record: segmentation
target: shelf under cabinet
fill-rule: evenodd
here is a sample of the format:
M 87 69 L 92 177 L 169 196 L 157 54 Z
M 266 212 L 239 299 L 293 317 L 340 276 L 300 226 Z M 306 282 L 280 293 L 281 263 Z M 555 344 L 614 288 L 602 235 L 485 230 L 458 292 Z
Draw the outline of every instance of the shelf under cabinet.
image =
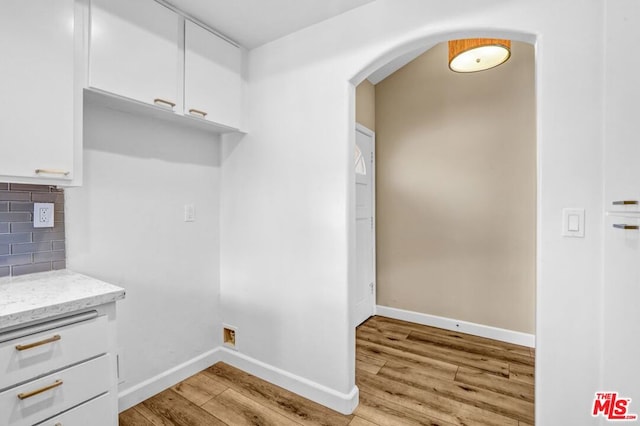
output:
M 93 88 L 84 88 L 84 104 L 95 105 L 143 116 L 162 120 L 191 128 L 199 129 L 205 131 L 216 134 L 235 133 L 246 133 L 241 130 L 199 118 L 193 116 L 185 115 L 167 108 L 142 102 Z

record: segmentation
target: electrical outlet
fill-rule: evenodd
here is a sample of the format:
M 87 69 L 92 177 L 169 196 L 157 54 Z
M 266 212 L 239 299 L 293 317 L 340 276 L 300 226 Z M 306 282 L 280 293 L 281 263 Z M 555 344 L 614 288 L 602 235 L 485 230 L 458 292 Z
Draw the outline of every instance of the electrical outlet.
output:
M 34 228 L 45 228 L 54 226 L 54 203 L 34 203 L 33 222 Z

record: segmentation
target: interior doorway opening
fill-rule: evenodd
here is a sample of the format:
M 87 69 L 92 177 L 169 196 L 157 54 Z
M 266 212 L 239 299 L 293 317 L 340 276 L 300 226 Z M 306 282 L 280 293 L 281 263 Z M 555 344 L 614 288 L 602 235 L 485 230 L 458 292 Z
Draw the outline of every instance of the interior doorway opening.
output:
M 375 137 L 377 154 L 370 167 L 375 171 L 370 219 L 374 229 L 375 244 L 369 245 L 374 256 L 373 273 L 362 269 L 362 261 L 356 262 L 356 274 L 372 274 L 374 278 L 364 280 L 377 294 L 373 311 L 381 307 L 426 314 L 455 322 L 455 329 L 475 334 L 483 326 L 505 331 L 484 336 L 534 347 L 535 323 L 537 181 L 535 74 L 535 55 L 533 45 L 514 41 L 512 59 L 495 69 L 469 75 L 455 73 L 448 69 L 446 43 L 436 44 L 395 70 L 386 67 L 386 75 L 379 70 L 358 86 L 354 152 L 359 153 L 358 140 L 364 128 Z M 359 211 L 361 190 L 355 189 L 356 215 Z M 362 259 L 362 250 L 356 241 L 356 259 Z M 356 184 L 363 177 L 356 173 Z M 381 215 L 374 223 L 375 212 Z
M 467 76 L 455 75 L 447 68 L 446 43 L 430 43 L 425 47 L 397 56 L 387 64 L 369 70 L 356 92 L 356 122 L 367 121 L 376 138 L 375 223 L 374 301 L 371 312 L 378 315 L 465 333 L 532 348 L 530 354 L 533 360 L 535 346 L 538 190 L 535 71 L 535 50 L 530 41 L 513 43 L 512 58 L 498 68 Z M 357 104 L 372 97 L 361 92 L 373 91 L 374 108 Z M 362 307 L 352 311 L 356 326 L 362 319 Z M 362 249 L 356 236 L 355 257 L 361 256 Z M 533 365 L 526 365 L 530 381 L 533 387 Z M 362 109 L 373 116 L 373 120 L 363 118 Z M 356 263 L 356 278 L 362 265 Z

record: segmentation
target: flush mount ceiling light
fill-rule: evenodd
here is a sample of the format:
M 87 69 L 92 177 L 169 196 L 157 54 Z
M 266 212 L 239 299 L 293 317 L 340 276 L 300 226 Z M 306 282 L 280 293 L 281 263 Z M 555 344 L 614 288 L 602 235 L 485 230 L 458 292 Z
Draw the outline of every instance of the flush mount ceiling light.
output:
M 510 56 L 511 41 L 502 39 L 478 38 L 473 39 L 462 39 L 449 41 L 449 68 L 453 71 L 463 73 L 482 71 L 495 67 L 507 61 Z

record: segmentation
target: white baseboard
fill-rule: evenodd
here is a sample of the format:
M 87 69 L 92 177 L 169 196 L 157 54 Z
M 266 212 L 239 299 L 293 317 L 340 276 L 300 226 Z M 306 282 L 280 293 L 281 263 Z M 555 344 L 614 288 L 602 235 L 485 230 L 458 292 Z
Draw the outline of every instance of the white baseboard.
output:
M 375 311 L 377 315 L 420 324 L 459 332 L 519 345 L 535 348 L 535 335 L 474 323 L 426 314 L 395 308 L 377 305 Z
M 119 413 L 180 382 L 185 379 L 205 369 L 221 360 L 220 353 L 221 348 L 217 347 L 194 358 L 184 363 L 163 372 L 151 378 L 118 393 L 118 405 Z
M 139 403 L 220 361 L 224 362 L 269 382 L 344 414 L 351 414 L 358 404 L 359 396 L 359 391 L 356 386 L 348 393 L 341 393 L 322 385 L 247 356 L 235 351 L 222 347 L 218 347 L 212 350 L 120 392 L 118 396 L 118 408 L 121 412 Z
M 225 348 L 221 348 L 220 353 L 221 361 L 240 369 L 260 378 L 304 397 L 346 415 L 351 414 L 355 409 L 358 404 L 359 398 L 359 391 L 356 385 L 349 393 L 342 393 L 315 382 L 265 363 L 232 350 Z

